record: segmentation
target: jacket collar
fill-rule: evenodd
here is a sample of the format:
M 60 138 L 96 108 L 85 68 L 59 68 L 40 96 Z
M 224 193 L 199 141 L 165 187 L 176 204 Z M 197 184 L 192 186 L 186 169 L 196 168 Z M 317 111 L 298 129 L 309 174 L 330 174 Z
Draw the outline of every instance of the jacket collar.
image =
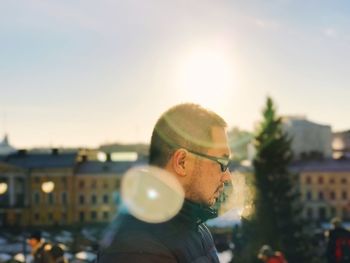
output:
M 218 216 L 217 210 L 207 206 L 192 202 L 192 201 L 185 199 L 183 205 L 183 206 L 179 213 L 179 216 L 186 219 L 187 220 L 198 225 L 210 219 L 214 218 Z

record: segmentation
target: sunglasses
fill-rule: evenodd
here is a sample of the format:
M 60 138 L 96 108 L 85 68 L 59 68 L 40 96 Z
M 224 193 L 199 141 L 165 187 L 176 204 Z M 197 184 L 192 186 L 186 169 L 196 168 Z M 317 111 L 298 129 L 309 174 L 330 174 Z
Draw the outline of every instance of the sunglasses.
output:
M 190 150 L 187 149 L 187 151 L 195 155 L 211 160 L 216 162 L 220 165 L 221 171 L 222 172 L 226 172 L 229 167 L 231 162 L 229 158 L 217 157 L 212 156 L 197 152 Z

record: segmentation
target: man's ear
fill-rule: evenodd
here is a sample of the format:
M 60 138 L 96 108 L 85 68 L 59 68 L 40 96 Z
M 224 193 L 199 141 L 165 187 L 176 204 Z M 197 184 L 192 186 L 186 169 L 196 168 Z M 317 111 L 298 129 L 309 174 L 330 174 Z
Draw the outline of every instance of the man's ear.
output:
M 185 176 L 186 174 L 186 163 L 188 155 L 188 154 L 187 150 L 183 149 L 179 148 L 181 149 L 176 150 L 173 155 L 172 162 L 173 170 L 180 176 Z

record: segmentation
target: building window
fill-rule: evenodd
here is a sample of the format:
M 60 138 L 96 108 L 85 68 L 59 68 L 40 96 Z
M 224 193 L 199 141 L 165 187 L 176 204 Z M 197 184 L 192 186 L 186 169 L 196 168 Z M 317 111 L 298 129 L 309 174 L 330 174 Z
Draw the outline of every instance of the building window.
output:
M 91 197 L 91 203 L 95 205 L 97 202 L 97 198 L 95 194 L 94 193 Z
M 48 213 L 48 219 L 51 223 L 53 220 L 53 215 L 50 211 L 50 213 Z
M 34 204 L 39 204 L 40 202 L 40 194 L 38 192 L 34 192 Z
M 307 176 L 306 179 L 306 184 L 308 184 L 308 185 L 312 183 L 311 177 L 309 176 Z
M 80 195 L 79 198 L 79 204 L 81 204 L 81 205 L 85 203 L 85 199 L 84 195 Z
M 318 195 L 318 198 L 320 201 L 324 200 L 324 195 L 322 191 L 320 191 Z
M 334 191 L 331 191 L 330 194 L 330 198 L 331 200 L 335 200 L 336 199 L 336 195 Z
M 103 218 L 104 220 L 108 220 L 109 218 L 109 212 L 105 211 L 103 213 Z
M 39 221 L 40 217 L 38 213 L 35 213 L 34 216 L 34 221 Z
M 331 213 L 332 218 L 333 217 L 336 216 L 336 208 L 335 207 L 331 207 L 331 212 L 330 210 Z
M 347 200 L 347 193 L 348 192 L 344 191 L 342 193 L 342 198 L 343 200 Z
M 319 219 L 321 220 L 325 220 L 326 218 L 326 211 L 325 207 L 320 207 L 319 210 Z
M 85 213 L 81 211 L 79 214 L 79 220 L 82 224 L 85 220 Z
M 61 197 L 62 204 L 67 204 L 67 193 L 66 192 L 62 192 Z
M 108 182 L 106 181 L 104 181 L 103 186 L 104 189 L 107 189 L 108 187 Z
M 35 183 L 39 183 L 40 182 L 40 178 L 38 177 L 34 177 L 34 181 Z
M 310 201 L 311 199 L 312 201 L 312 195 L 311 191 L 308 191 L 306 194 L 306 200 Z
M 91 211 L 91 218 L 92 220 L 96 220 L 97 218 L 97 212 L 95 211 Z
M 5 207 L 9 205 L 9 191 L 8 191 L 4 194 L 0 194 L 0 207 Z
M 15 216 L 15 223 L 16 225 L 20 225 L 21 221 L 21 217 L 22 218 L 20 213 L 16 213 Z
M 94 189 L 96 189 L 97 184 L 96 180 L 93 180 L 91 184 L 91 188 Z
M 318 180 L 318 181 L 319 184 L 323 184 L 324 180 L 323 181 L 323 177 L 319 177 Z
M 334 178 L 331 178 L 329 181 L 330 184 L 334 184 L 335 182 Z
M 341 181 L 342 184 L 346 184 L 347 183 L 347 179 L 346 178 L 342 178 Z
M 344 207 L 342 210 L 342 215 L 343 219 L 348 219 L 349 218 L 349 214 L 347 210 L 348 209 Z
M 82 189 L 85 187 L 85 182 L 82 180 L 80 180 L 79 183 L 79 188 Z
M 25 195 L 22 193 L 17 193 L 15 197 L 15 202 L 16 206 L 24 206 L 25 200 Z
M 48 202 L 50 205 L 54 204 L 54 197 L 53 193 L 49 193 L 48 196 Z
M 109 202 L 109 197 L 106 193 L 104 196 L 103 194 L 103 202 L 104 204 L 108 204 Z
M 308 208 L 307 211 L 307 217 L 308 219 L 312 219 L 313 217 L 313 212 L 312 208 Z
M 61 220 L 62 222 L 66 222 L 67 220 L 67 214 L 66 213 L 62 213 L 61 216 Z
M 66 177 L 62 177 L 61 180 L 64 187 L 68 186 L 67 185 L 67 178 Z

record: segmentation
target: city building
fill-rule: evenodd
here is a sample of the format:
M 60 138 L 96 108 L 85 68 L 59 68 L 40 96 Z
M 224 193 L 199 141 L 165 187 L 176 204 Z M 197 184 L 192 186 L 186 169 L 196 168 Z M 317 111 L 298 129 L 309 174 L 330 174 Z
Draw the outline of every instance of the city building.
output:
M 299 173 L 300 177 L 300 191 L 302 200 L 304 204 L 304 216 L 311 220 L 324 222 L 335 216 L 341 217 L 345 220 L 350 220 L 350 160 L 335 160 L 329 159 L 322 161 L 316 161 L 300 162 L 292 166 L 292 171 Z
M 28 213 L 27 209 L 29 205 L 28 199 L 25 198 L 28 196 L 28 190 L 27 175 L 25 170 L 20 168 L 0 161 L 0 226 L 4 226 L 9 225 L 11 226 L 22 225 L 28 220 Z
M 283 129 L 285 130 L 292 140 L 291 145 L 295 160 L 305 159 L 328 158 L 332 158 L 332 135 L 331 126 L 327 125 L 323 125 L 312 122 L 308 120 L 304 117 L 289 117 L 283 117 Z
M 70 201 L 75 199 L 74 182 L 74 174 L 78 152 L 62 153 L 57 149 L 52 149 L 51 153 L 30 153 L 25 150 L 21 150 L 14 154 L 9 155 L 5 160 L 7 164 L 20 168 L 26 171 L 28 191 L 26 193 L 28 219 L 26 222 L 29 225 L 47 225 L 70 224 L 74 222 L 74 202 Z
M 117 200 L 122 177 L 128 169 L 136 165 L 145 164 L 145 159 L 134 159 L 134 155 L 122 153 L 105 153 L 92 149 L 82 149 L 71 151 L 53 149 L 49 151 L 45 150 L 35 151 L 20 150 L 11 154 L 2 156 L 0 163 L 0 226 L 34 226 L 69 225 L 83 223 L 90 223 L 109 222 L 117 212 Z M 128 161 L 120 160 L 127 157 Z M 102 155 L 103 161 L 99 160 Z
M 333 139 L 332 143 L 333 153 L 333 158 L 337 159 L 342 158 L 350 158 L 350 130 L 345 131 L 333 133 Z
M 115 216 L 118 206 L 117 198 L 118 199 L 121 180 L 127 170 L 136 165 L 142 164 L 142 162 L 134 161 L 112 161 L 108 156 L 107 159 L 103 162 L 98 161 L 82 160 L 77 167 L 76 176 L 74 187 L 77 194 L 74 201 L 75 207 L 74 217 L 76 222 L 83 223 L 108 222 Z

